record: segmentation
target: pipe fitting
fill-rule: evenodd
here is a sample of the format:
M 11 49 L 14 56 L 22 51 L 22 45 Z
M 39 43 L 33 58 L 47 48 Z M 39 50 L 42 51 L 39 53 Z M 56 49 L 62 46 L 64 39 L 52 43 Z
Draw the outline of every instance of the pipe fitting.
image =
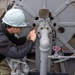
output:
M 50 47 L 49 46 L 49 38 L 47 37 L 42 37 L 40 40 L 40 48 L 39 46 L 40 50 L 40 51 L 44 51 L 44 52 L 48 51 Z
M 41 51 L 45 52 L 49 50 L 50 46 L 49 47 L 50 44 L 49 43 L 50 41 L 48 35 L 49 33 L 47 29 L 45 27 L 44 29 L 40 31 L 40 38 L 41 36 L 40 41 L 40 48 L 39 46 L 40 50 Z

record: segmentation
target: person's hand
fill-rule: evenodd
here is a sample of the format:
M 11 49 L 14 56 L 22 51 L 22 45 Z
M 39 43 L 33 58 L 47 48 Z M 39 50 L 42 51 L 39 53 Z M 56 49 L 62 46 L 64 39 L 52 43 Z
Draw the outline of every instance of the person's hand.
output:
M 34 42 L 36 39 L 36 29 L 32 29 L 34 30 L 30 31 L 27 37 Z

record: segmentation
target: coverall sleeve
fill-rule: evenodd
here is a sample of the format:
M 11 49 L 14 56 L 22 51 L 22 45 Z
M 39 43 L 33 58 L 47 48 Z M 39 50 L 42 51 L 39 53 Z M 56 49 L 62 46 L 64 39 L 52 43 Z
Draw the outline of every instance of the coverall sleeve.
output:
M 10 41 L 5 39 L 6 40 L 0 40 L 0 54 L 4 55 L 4 56 L 13 58 L 17 59 L 22 58 L 28 54 L 28 52 L 32 49 L 34 42 L 31 40 L 25 41 L 27 42 L 22 45 L 18 46 L 15 45 L 17 44 L 15 44 Z
M 19 38 L 15 37 L 14 36 L 13 40 L 15 44 L 19 46 L 19 45 L 23 45 L 27 40 L 26 41 L 26 36 L 22 37 Z

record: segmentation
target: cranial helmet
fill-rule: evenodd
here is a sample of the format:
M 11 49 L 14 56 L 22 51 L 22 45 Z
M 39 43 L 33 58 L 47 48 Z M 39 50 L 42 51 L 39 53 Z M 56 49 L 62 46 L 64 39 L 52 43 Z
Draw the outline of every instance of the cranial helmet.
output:
M 18 27 L 24 27 L 28 25 L 25 23 L 25 16 L 22 10 L 20 9 L 13 9 L 15 8 L 8 10 L 2 19 L 3 23 L 4 23 L 11 26 Z

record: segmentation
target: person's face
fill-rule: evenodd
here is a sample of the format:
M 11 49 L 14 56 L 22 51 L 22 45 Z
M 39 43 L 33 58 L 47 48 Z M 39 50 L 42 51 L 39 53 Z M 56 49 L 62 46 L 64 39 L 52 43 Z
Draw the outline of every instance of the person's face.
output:
M 17 34 L 20 33 L 23 28 L 21 27 L 14 27 L 13 32 L 13 33 Z

